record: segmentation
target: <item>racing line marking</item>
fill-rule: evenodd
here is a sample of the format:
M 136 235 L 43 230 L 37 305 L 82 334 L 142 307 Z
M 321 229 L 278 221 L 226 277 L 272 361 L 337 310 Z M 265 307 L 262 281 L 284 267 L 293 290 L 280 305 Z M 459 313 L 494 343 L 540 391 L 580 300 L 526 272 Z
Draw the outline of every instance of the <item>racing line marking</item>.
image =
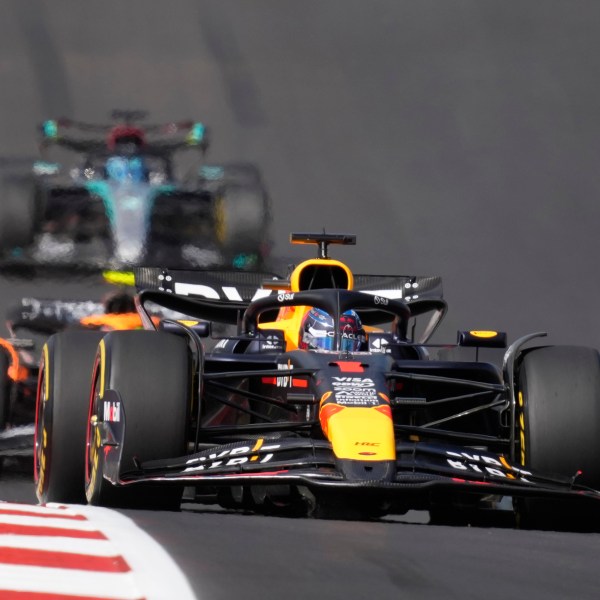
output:
M 0 502 L 0 600 L 167 600 L 171 598 L 194 600 L 195 596 L 187 580 L 165 550 L 131 520 L 118 512 L 98 507 L 50 504 L 46 506 L 38 506 Z

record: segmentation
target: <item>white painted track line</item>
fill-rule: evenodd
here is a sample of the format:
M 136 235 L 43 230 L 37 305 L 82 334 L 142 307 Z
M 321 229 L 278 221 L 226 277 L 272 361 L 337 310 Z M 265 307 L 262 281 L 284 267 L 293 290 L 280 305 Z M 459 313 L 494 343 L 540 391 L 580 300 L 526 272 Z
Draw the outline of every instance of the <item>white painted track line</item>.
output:
M 118 600 L 137 600 L 144 597 L 137 582 L 137 577 L 132 573 L 102 573 L 41 567 L 5 565 L 0 565 L 0 599 L 4 590 L 53 594 L 86 596 Z M 166 600 L 168 596 L 161 597 Z

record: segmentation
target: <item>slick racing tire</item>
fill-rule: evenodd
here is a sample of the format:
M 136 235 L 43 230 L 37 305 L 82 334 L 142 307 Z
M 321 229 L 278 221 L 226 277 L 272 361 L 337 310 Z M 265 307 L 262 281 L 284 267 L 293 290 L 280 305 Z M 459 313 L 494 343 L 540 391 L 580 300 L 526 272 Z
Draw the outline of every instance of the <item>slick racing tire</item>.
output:
M 0 250 L 7 251 L 16 248 L 24 248 L 29 246 L 33 243 L 35 228 L 36 213 L 35 206 L 35 196 L 32 183 L 24 179 L 10 178 L 5 178 L 0 185 Z
M 118 474 L 138 470 L 139 461 L 174 458 L 186 453 L 186 429 L 190 399 L 190 362 L 187 342 L 184 338 L 167 333 L 146 331 L 119 331 L 108 333 L 99 345 L 95 361 L 86 449 L 86 497 L 90 504 L 102 506 L 159 510 L 179 510 L 184 486 L 140 483 L 116 487 L 104 477 L 111 454 L 110 447 L 103 447 L 101 429 L 105 421 L 123 421 L 125 428 L 123 447 L 112 450 L 121 453 L 118 465 Z M 108 389 L 117 392 L 121 405 L 106 411 L 103 399 Z
M 86 425 L 88 413 L 91 378 L 95 352 L 103 333 L 92 331 L 73 331 L 59 333 L 50 337 L 43 348 L 40 365 L 36 403 L 34 455 L 34 478 L 37 496 L 40 502 L 85 503 L 84 482 L 84 470 Z
M 11 381 L 8 374 L 8 370 L 11 364 L 10 358 L 7 352 L 0 348 L 0 432 L 6 427 L 9 417 L 10 401 Z
M 577 484 L 600 488 L 600 357 L 596 349 L 573 346 L 553 346 L 533 349 L 525 355 L 520 367 L 517 390 L 518 430 L 520 461 L 525 468 L 536 473 L 561 476 L 576 479 Z M 595 528 L 600 520 L 600 507 L 593 507 L 591 511 L 587 510 L 591 504 L 571 505 L 561 501 L 534 498 L 516 499 L 517 521 L 522 528 L 565 529 L 588 527 Z
M 227 256 L 232 258 L 240 253 L 256 254 L 259 259 L 264 252 L 264 247 L 268 244 L 269 204 L 267 194 L 261 186 L 244 186 L 230 183 L 223 188 L 217 201 L 215 214 L 217 238 Z
M 222 177 L 226 184 L 230 185 L 232 184 L 249 187 L 262 187 L 262 177 L 259 168 L 255 165 L 251 163 L 230 163 L 222 166 Z

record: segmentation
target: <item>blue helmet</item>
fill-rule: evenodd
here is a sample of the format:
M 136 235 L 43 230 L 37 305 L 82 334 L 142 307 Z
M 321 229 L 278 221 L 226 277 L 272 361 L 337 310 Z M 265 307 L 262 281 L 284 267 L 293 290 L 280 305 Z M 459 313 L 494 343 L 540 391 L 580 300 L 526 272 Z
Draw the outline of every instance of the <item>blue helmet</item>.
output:
M 106 162 L 106 170 L 108 178 L 120 183 L 129 182 L 133 182 L 138 183 L 146 180 L 146 169 L 142 157 L 138 156 L 129 157 L 117 156 L 111 156 Z
M 302 324 L 299 348 L 304 349 L 322 350 L 329 351 L 334 350 L 335 326 L 333 318 L 326 312 L 318 308 L 312 308 L 305 316 Z M 366 341 L 365 333 L 358 315 L 354 310 L 349 310 L 340 315 L 339 325 L 340 351 L 354 352 L 362 349 Z

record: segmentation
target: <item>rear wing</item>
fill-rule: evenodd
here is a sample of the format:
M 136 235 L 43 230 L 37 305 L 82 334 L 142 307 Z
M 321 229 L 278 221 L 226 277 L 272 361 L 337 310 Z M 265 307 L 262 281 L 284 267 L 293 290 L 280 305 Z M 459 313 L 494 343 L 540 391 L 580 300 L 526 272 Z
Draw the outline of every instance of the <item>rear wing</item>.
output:
M 239 325 L 243 313 L 253 300 L 270 295 L 273 289 L 265 289 L 262 285 L 268 282 L 276 286 L 280 280 L 282 289 L 286 288 L 286 281 L 274 273 L 211 269 L 201 270 L 176 270 L 147 267 L 134 268 L 135 286 L 138 292 L 137 306 L 145 325 L 152 326 L 149 320 L 147 305 L 151 303 L 173 312 L 204 320 L 233 325 Z
M 241 271 L 221 269 L 183 270 L 148 267 L 140 267 L 134 269 L 135 286 L 138 292 L 151 290 L 165 292 L 192 298 L 202 298 L 224 302 L 240 302 L 248 304 L 255 299 L 269 295 L 273 289 L 266 289 L 262 286 L 267 282 L 274 285 L 281 281 L 281 289 L 286 289 L 286 281 L 274 273 L 253 271 Z
M 363 292 L 390 299 L 402 299 L 407 303 L 411 311 L 412 321 L 409 327 L 409 338 L 417 343 L 424 344 L 429 340 L 443 319 L 447 311 L 447 304 L 443 298 L 442 278 L 438 276 L 378 275 L 367 275 L 355 274 L 354 279 L 354 290 Z M 365 324 L 370 324 L 367 315 L 360 315 Z
M 230 324 L 239 324 L 242 315 L 251 302 L 274 294 L 289 291 L 289 281 L 273 273 L 224 270 L 176 270 L 142 267 L 134 270 L 136 287 L 139 293 L 138 304 L 144 311 L 145 302 L 152 302 L 170 310 L 198 318 Z M 400 299 L 406 302 L 410 308 L 413 319 L 409 327 L 410 338 L 417 343 L 425 343 L 435 331 L 446 313 L 447 305 L 442 296 L 442 282 L 440 277 L 416 276 L 354 275 L 354 290 L 372 295 L 379 299 L 383 308 L 386 299 Z M 384 310 L 359 313 L 365 325 L 378 325 L 386 321 L 387 315 Z M 416 317 L 428 315 L 426 319 L 419 319 L 418 325 Z
M 7 310 L 6 315 L 7 326 L 11 332 L 23 329 L 40 333 L 49 334 L 58 332 L 73 324 L 78 323 L 80 319 L 91 315 L 104 313 L 104 307 L 101 302 L 91 301 L 69 301 L 45 299 L 28 298 L 22 298 L 20 304 L 14 305 Z
M 52 145 L 58 145 L 77 152 L 88 153 L 100 152 L 107 148 L 107 139 L 113 134 L 118 133 L 118 129 L 131 128 L 138 121 L 146 117 L 145 111 L 123 111 L 115 110 L 111 115 L 114 120 L 112 124 L 95 124 L 83 122 L 68 118 L 48 119 L 39 125 L 42 149 Z M 208 148 L 209 140 L 207 127 L 200 121 L 185 120 L 156 124 L 145 124 L 137 129 L 142 137 L 150 136 L 146 143 L 146 154 L 172 152 L 182 148 L 193 147 L 200 148 L 203 152 Z
M 434 276 L 383 275 L 370 275 L 354 274 L 354 290 L 384 296 L 391 299 L 402 299 L 408 302 L 415 301 L 419 299 L 443 299 L 442 277 Z
M 193 297 L 202 297 L 215 300 L 230 301 L 251 301 L 268 295 L 275 290 L 288 290 L 289 281 L 272 272 L 246 271 L 217 269 L 189 270 L 167 269 L 151 267 L 139 267 L 134 270 L 135 287 L 139 292 L 143 290 L 158 290 Z M 434 276 L 360 275 L 354 275 L 354 290 L 393 299 L 402 299 L 410 303 L 419 300 L 443 299 L 442 281 L 440 277 Z

